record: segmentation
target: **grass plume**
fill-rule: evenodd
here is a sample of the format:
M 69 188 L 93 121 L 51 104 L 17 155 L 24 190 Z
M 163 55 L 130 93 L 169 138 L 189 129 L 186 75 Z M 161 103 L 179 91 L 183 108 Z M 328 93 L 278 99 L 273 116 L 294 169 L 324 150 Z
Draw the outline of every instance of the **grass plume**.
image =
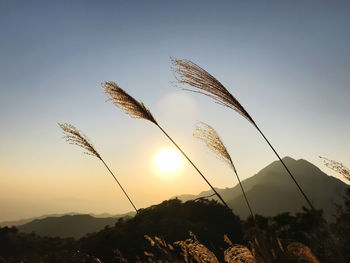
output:
M 200 123 L 196 125 L 195 132 L 193 135 L 196 138 L 204 142 L 210 150 L 211 149 L 216 155 L 216 156 L 230 166 L 233 170 L 239 183 L 242 192 L 251 215 L 254 219 L 254 215 L 241 182 L 234 164 L 233 163 L 232 159 L 219 135 L 214 128 L 204 122 L 200 122 Z
M 242 245 L 234 244 L 236 245 L 233 245 L 229 248 L 224 251 L 224 256 L 225 262 L 232 263 L 257 263 L 256 259 L 248 248 Z
M 224 205 L 229 208 L 227 204 L 198 168 L 178 145 L 165 131 L 158 123 L 153 116 L 149 110 L 145 107 L 143 103 L 138 101 L 135 99 L 122 89 L 114 82 L 108 81 L 103 84 L 104 89 L 109 98 L 109 100 L 113 102 L 114 105 L 121 109 L 130 116 L 134 118 L 144 119 L 150 121 L 155 124 L 186 158 L 205 181 L 211 188 Z
M 126 192 L 113 173 L 107 165 L 100 155 L 95 149 L 93 145 L 85 135 L 74 126 L 70 124 L 64 123 L 58 123 L 59 127 L 63 130 L 64 136 L 64 137 L 69 144 L 77 145 L 77 146 L 81 147 L 87 151 L 86 154 L 94 156 L 101 160 L 112 176 L 123 192 L 137 213 L 138 211 L 134 204 Z
M 70 124 L 64 123 L 58 123 L 59 127 L 63 130 L 64 134 L 64 139 L 70 144 L 79 146 L 86 150 L 85 154 L 91 155 L 96 157 L 101 160 L 102 159 L 98 152 L 95 149 L 93 145 L 85 135 L 74 126 Z
M 215 78 L 206 71 L 191 61 L 187 60 L 182 60 L 172 59 L 177 80 L 181 84 L 186 84 L 197 89 L 189 89 L 183 88 L 185 90 L 205 95 L 214 99 L 216 103 L 230 108 L 234 110 L 249 121 L 255 126 L 255 122 L 244 108 L 234 96 Z
M 341 163 L 336 161 L 325 158 L 326 157 L 319 156 L 323 161 L 325 165 L 326 166 L 336 172 L 337 172 L 343 176 L 346 180 L 350 181 L 350 169 L 345 166 Z
M 131 96 L 122 89 L 114 82 L 110 81 L 106 81 L 103 86 L 106 93 L 110 96 L 109 101 L 112 101 L 114 105 L 123 110 L 127 114 L 133 118 L 144 119 L 152 122 L 157 125 L 157 122 L 147 107 L 143 103 L 138 101 Z
M 215 102 L 219 104 L 230 108 L 234 110 L 249 121 L 260 133 L 271 148 L 282 164 L 291 178 L 294 182 L 310 207 L 314 210 L 314 207 L 310 200 L 296 180 L 295 178 L 272 145 L 249 114 L 239 102 L 219 81 L 206 71 L 191 61 L 185 60 L 172 59 L 173 69 L 175 73 L 175 76 L 179 84 L 184 84 L 193 88 L 191 89 L 182 88 L 185 90 L 197 93 L 203 94 L 215 100 Z

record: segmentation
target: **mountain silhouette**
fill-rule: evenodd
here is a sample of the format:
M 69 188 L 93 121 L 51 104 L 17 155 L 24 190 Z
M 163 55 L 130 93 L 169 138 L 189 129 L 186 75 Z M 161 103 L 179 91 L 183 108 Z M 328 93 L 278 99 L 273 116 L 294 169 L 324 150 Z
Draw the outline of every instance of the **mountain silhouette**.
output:
M 77 239 L 82 237 L 89 233 L 97 232 L 101 230 L 107 226 L 112 226 L 121 219 L 119 218 L 130 217 L 136 213 L 133 212 L 115 217 L 98 218 L 90 215 L 81 215 L 83 214 L 75 215 L 69 215 L 49 217 L 44 218 L 40 219 L 36 219 L 28 223 L 18 226 L 17 227 L 19 231 L 26 233 L 34 233 L 42 236 L 55 237 L 59 237 L 63 238 L 72 237 Z
M 242 183 L 254 213 L 266 216 L 273 216 L 283 212 L 288 212 L 293 213 L 301 211 L 302 206 L 308 207 L 306 203 L 296 186 L 279 161 L 275 161 L 264 168 L 255 175 L 247 179 L 242 181 Z M 336 211 L 336 204 L 343 204 L 343 195 L 348 185 L 338 179 L 323 173 L 320 169 L 309 162 L 303 159 L 296 160 L 290 157 L 285 157 L 283 160 L 289 168 L 304 191 L 309 197 L 316 209 L 323 209 L 326 218 L 331 220 Z M 243 218 L 247 217 L 249 212 L 238 184 L 234 188 L 217 189 L 224 199 L 237 215 Z M 197 195 L 183 195 L 177 197 L 183 201 L 211 195 L 213 191 L 205 191 Z
M 275 161 L 261 170 L 255 175 L 247 179 L 242 181 L 242 183 L 254 213 L 266 216 L 274 216 L 280 213 L 287 212 L 293 213 L 300 212 L 303 206 L 307 205 L 305 201 L 292 180 L 286 172 L 279 161 Z M 336 204 L 343 204 L 343 197 L 345 190 L 349 186 L 340 180 L 323 173 L 320 169 L 304 159 L 296 160 L 287 156 L 283 160 L 287 165 L 303 189 L 317 209 L 323 209 L 325 218 L 332 220 L 333 216 L 336 212 Z M 89 233 L 97 232 L 108 226 L 113 226 L 121 218 L 127 216 L 134 216 L 134 211 L 127 214 L 105 217 L 99 217 L 91 215 L 72 214 L 61 216 L 51 216 L 43 218 L 38 218 L 29 222 L 25 220 L 21 221 L 15 222 L 20 232 L 29 233 L 33 232 L 41 236 L 46 236 L 53 237 L 58 236 L 62 238 L 69 237 L 80 238 Z M 226 201 L 232 209 L 234 213 L 243 219 L 247 217 L 249 212 L 238 184 L 234 188 L 216 189 Z M 183 201 L 186 201 L 212 195 L 214 193 L 211 190 L 202 192 L 198 195 L 182 195 L 176 197 Z M 217 199 L 213 196 L 208 199 Z

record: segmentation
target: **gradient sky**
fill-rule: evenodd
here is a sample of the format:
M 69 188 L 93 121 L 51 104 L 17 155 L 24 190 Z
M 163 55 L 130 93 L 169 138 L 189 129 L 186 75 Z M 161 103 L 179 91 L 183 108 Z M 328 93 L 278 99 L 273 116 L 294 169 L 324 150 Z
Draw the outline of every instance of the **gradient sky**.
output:
M 205 121 L 217 129 L 228 149 L 242 178 L 250 177 L 276 158 L 252 125 L 233 111 L 215 104 L 206 97 L 184 92 L 175 86 L 169 57 L 190 59 L 218 78 L 243 105 L 282 155 L 310 161 L 332 176 L 339 176 L 322 165 L 319 154 L 340 161 L 350 167 L 349 113 L 350 109 L 350 5 L 347 1 L 191 1 L 19 1 L 1 0 L 0 5 L 0 190 L 0 221 L 56 213 L 74 212 L 89 213 L 121 213 L 133 209 L 98 159 L 82 154 L 82 150 L 63 141 L 57 122 L 67 122 L 75 125 L 89 137 L 126 189 L 137 207 L 146 207 L 178 194 L 191 193 L 196 194 L 209 188 L 186 161 L 175 176 L 164 176 L 154 167 L 154 159 L 157 152 L 172 145 L 154 125 L 147 121 L 131 119 L 107 101 L 100 84 L 107 80 L 115 81 L 132 95 L 146 104 L 158 121 L 192 158 L 212 183 L 218 187 L 231 187 L 237 184 L 230 169 L 217 159 L 198 141 L 192 138 L 193 127 L 197 120 Z

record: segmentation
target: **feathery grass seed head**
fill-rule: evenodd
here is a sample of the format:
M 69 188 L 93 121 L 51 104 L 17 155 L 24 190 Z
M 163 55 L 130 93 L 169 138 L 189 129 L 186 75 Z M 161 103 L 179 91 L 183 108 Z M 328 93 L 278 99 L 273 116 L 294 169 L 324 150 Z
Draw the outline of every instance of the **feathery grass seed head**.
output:
M 196 262 L 207 263 L 219 263 L 218 259 L 216 258 L 215 254 L 202 244 L 199 241 L 191 239 L 187 239 L 184 241 L 178 241 L 174 242 L 174 244 L 180 247 L 184 255 L 185 261 L 186 262 L 193 262 L 188 260 L 188 255 L 190 255 Z
M 344 178 L 350 181 L 350 169 L 345 166 L 341 163 L 333 160 L 330 160 L 324 157 L 319 156 L 323 161 L 325 165 L 326 166 L 342 175 Z
M 291 242 L 287 247 L 289 253 L 290 253 L 297 258 L 298 262 L 318 263 L 319 263 L 319 261 L 315 255 L 314 255 L 309 247 L 299 242 Z
M 229 262 L 240 263 L 255 263 L 257 262 L 255 258 L 251 252 L 248 248 L 242 245 L 236 245 L 238 244 L 233 245 L 224 251 L 224 256 L 225 262 L 231 263 Z
M 254 126 L 264 138 L 276 155 L 281 162 L 288 173 L 311 208 L 314 209 L 313 204 L 302 189 L 293 175 L 278 154 L 271 144 L 248 113 L 235 97 L 216 79 L 206 71 L 194 63 L 188 60 L 182 60 L 172 59 L 173 66 L 173 70 L 178 83 L 187 85 L 193 88 L 191 89 L 183 89 L 197 93 L 203 94 L 215 100 L 215 102 L 222 105 L 230 108 L 234 110 L 254 125 Z
M 216 103 L 231 108 L 237 112 L 249 121 L 255 126 L 256 126 L 255 122 L 248 113 L 239 102 L 219 81 L 206 71 L 191 61 L 189 60 L 184 60 L 172 59 L 173 69 L 176 78 L 178 83 L 189 85 L 195 89 L 190 89 L 182 88 L 185 90 L 197 93 L 203 94 L 214 99 Z
M 220 137 L 217 133 L 214 128 L 213 128 L 209 125 L 203 122 L 200 122 L 196 125 L 195 130 L 193 136 L 198 139 L 204 142 L 207 146 L 210 149 L 215 153 L 217 157 L 226 163 L 235 171 L 235 168 L 228 152 Z
M 147 107 L 143 103 L 138 101 L 131 96 L 129 94 L 119 87 L 119 85 L 114 82 L 110 81 L 106 81 L 103 86 L 105 93 L 109 95 L 109 100 L 113 101 L 113 104 L 124 111 L 125 113 L 134 118 L 145 119 L 150 121 L 157 125 L 157 123 L 155 119 Z
M 64 123 L 58 123 L 58 124 L 63 131 L 64 133 L 64 137 L 69 144 L 77 145 L 78 146 L 83 148 L 88 152 L 83 152 L 86 154 L 94 156 L 100 159 L 101 159 L 100 155 L 99 154 L 95 149 L 93 145 L 85 135 L 74 126 L 70 124 Z

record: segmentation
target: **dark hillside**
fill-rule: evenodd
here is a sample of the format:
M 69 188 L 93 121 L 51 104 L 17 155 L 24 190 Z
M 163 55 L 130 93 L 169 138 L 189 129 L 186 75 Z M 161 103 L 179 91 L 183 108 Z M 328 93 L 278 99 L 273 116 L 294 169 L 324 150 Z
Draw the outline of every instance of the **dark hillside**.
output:
M 40 236 L 57 237 L 65 238 L 68 237 L 80 238 L 89 233 L 96 232 L 102 229 L 107 226 L 113 226 L 120 218 L 96 218 L 92 216 L 88 215 L 64 215 L 66 216 L 54 217 L 49 217 L 42 219 L 37 219 L 23 225 L 17 227 L 19 231 L 26 233 L 31 233 L 33 232 Z
M 107 262 L 111 262 L 113 257 L 113 251 L 117 248 L 122 251 L 130 259 L 134 259 L 133 255 L 142 255 L 148 243 L 145 239 L 144 235 L 163 237 L 169 243 L 179 240 L 184 240 L 189 237 L 189 231 L 192 231 L 206 246 L 214 251 L 218 251 L 225 246 L 223 237 L 226 233 L 234 243 L 242 243 L 243 235 L 239 218 L 226 208 L 215 201 L 190 201 L 183 203 L 177 199 L 171 199 L 160 204 L 141 210 L 135 217 L 125 221 L 121 220 L 112 228 L 107 228 L 97 233 L 91 234 L 81 240 L 82 249 L 88 253 L 95 255 Z

